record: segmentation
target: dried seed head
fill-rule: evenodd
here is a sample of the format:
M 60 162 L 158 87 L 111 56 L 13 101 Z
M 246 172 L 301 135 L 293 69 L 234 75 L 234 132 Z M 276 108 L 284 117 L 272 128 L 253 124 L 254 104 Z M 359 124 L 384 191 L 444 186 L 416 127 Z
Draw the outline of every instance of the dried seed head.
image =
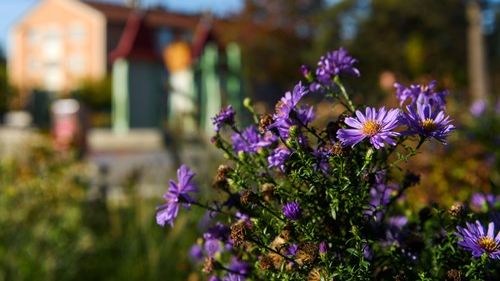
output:
M 282 237 L 278 236 L 271 242 L 270 247 L 273 249 L 277 250 L 281 249 L 284 244 L 286 244 L 286 242 Z
M 277 270 L 279 270 L 281 268 L 284 258 L 281 256 L 275 253 L 271 253 L 268 255 L 271 260 L 272 260 L 274 268 Z
M 266 202 L 270 202 L 273 199 L 275 187 L 273 184 L 269 183 L 266 183 L 261 186 L 261 188 L 262 196 Z
M 446 276 L 446 281 L 461 281 L 465 280 L 463 273 L 459 270 L 455 269 L 450 269 L 452 270 L 448 270 Z
M 307 265 L 313 263 L 317 256 L 318 252 L 318 246 L 312 243 L 305 243 L 300 245 L 296 255 L 296 262 L 300 265 L 302 265 L 306 264 Z
M 259 130 L 262 134 L 263 133 L 268 129 L 266 128 L 274 122 L 271 114 L 265 114 L 261 116 L 259 120 Z
M 209 274 L 213 272 L 215 267 L 215 261 L 213 257 L 206 257 L 203 264 L 202 271 L 203 272 Z
M 280 237 L 284 239 L 285 242 L 289 241 L 291 238 L 293 234 L 293 228 L 291 224 L 287 224 L 282 230 L 280 234 Z
M 259 267 L 263 270 L 268 270 L 274 267 L 274 264 L 272 258 L 268 255 L 264 255 L 259 258 Z
M 323 268 L 314 268 L 309 272 L 308 276 L 307 281 L 317 281 L 326 280 L 326 274 Z
M 343 147 L 340 142 L 336 142 L 331 145 L 331 149 L 330 149 L 333 155 L 340 156 L 346 155 L 345 154 L 346 150 Z
M 236 247 L 239 247 L 243 245 L 243 244 L 247 239 L 247 234 L 246 223 L 243 221 L 238 221 L 231 226 L 230 231 L 231 229 L 230 236 L 230 237 Z
M 401 272 L 399 273 L 394 276 L 394 280 L 397 281 L 406 281 L 407 279 L 406 275 L 403 273 Z
M 228 185 L 228 176 L 233 170 L 233 169 L 226 165 L 220 165 L 217 170 L 217 172 L 212 186 L 217 189 L 227 189 Z
M 456 202 L 458 203 L 454 203 L 448 210 L 448 213 L 452 216 L 457 218 L 462 217 L 466 214 L 466 208 L 464 204 L 459 202 Z
M 240 201 L 242 205 L 246 206 L 250 204 L 255 202 L 255 196 L 251 191 L 247 190 L 244 190 L 240 195 Z
M 227 179 L 229 175 L 233 170 L 232 168 L 226 165 L 220 165 L 217 170 L 216 176 L 215 180 L 218 181 L 222 181 L 227 180 Z

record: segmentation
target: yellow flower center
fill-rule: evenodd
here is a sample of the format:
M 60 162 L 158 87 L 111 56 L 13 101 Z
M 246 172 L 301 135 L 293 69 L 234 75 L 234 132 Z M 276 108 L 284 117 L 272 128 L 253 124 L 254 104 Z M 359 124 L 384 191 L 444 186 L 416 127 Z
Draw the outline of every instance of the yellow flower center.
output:
M 422 124 L 424 131 L 429 132 L 430 132 L 434 131 L 437 127 L 437 125 L 435 124 L 433 119 L 428 118 L 423 121 L 422 120 Z
M 363 134 L 370 136 L 370 137 L 376 134 L 381 130 L 382 126 L 377 122 L 373 120 L 367 120 L 363 125 L 362 130 Z
M 484 237 L 480 237 L 477 242 L 480 247 L 485 250 L 485 251 L 490 253 L 500 249 L 500 245 L 492 238 L 488 236 L 482 236 Z

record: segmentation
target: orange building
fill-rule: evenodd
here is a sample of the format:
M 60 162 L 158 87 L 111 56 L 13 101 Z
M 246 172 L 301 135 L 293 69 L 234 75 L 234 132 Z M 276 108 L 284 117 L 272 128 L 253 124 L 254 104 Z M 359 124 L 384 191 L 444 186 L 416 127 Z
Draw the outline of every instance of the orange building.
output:
M 133 9 L 129 7 L 93 1 L 63 0 L 41 0 L 38 4 L 33 8 L 14 26 L 12 31 L 11 50 L 8 60 L 9 75 L 12 84 L 17 87 L 24 93 L 36 88 L 61 93 L 67 92 L 78 87 L 80 81 L 84 79 L 101 79 L 109 72 L 111 63 L 109 55 L 116 48 L 124 32 L 127 20 Z M 156 31 L 175 28 L 183 30 L 190 37 L 199 22 L 200 16 L 188 16 L 171 13 L 162 9 L 152 9 L 145 12 L 144 20 L 148 27 Z M 161 55 L 162 47 L 159 39 L 157 50 L 150 50 Z M 155 31 L 156 35 L 162 34 Z

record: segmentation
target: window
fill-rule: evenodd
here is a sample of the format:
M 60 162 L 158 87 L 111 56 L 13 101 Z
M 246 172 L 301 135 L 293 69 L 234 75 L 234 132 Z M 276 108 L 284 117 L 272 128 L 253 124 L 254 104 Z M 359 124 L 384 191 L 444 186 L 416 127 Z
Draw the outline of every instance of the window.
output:
M 69 56 L 68 61 L 68 69 L 71 73 L 79 75 L 83 74 L 85 72 L 85 68 L 86 66 L 85 61 L 82 55 L 80 54 L 73 54 Z
M 43 43 L 41 47 L 44 55 L 45 61 L 47 63 L 58 62 L 62 59 L 63 53 L 62 35 L 59 28 L 55 25 L 51 25 L 47 30 L 45 34 Z
M 27 40 L 29 45 L 37 45 L 43 35 L 41 30 L 37 28 L 32 27 L 28 29 L 27 34 Z
M 68 36 L 71 42 L 79 43 L 81 42 L 85 39 L 86 35 L 86 30 L 84 25 L 80 22 L 75 22 L 69 25 Z

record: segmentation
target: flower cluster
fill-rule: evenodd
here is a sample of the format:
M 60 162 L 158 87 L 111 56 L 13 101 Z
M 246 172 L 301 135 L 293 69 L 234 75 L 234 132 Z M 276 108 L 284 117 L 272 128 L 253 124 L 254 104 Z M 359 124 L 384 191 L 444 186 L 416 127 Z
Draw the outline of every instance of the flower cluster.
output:
M 173 225 L 181 206 L 195 205 L 208 210 L 204 232 L 188 252 L 191 259 L 206 275 L 206 280 L 401 280 L 441 280 L 464 274 L 473 279 L 500 277 L 493 272 L 485 272 L 485 268 L 495 268 L 490 262 L 500 259 L 500 233 L 494 236 L 494 224 L 490 223 L 486 232 L 480 222 L 470 223 L 471 218 L 496 221 L 500 216 L 486 217 L 484 211 L 494 210 L 496 197 L 483 194 L 473 196 L 470 207 L 478 213 L 465 215 L 468 211 L 463 204 L 454 205 L 448 212 L 441 212 L 432 207 L 418 211 L 404 210 L 405 191 L 418 183 L 419 177 L 400 164 L 408 161 L 427 140 L 445 144 L 455 127 L 446 112 L 446 91 L 436 92 L 437 84 L 403 86 L 396 83 L 396 96 L 400 102 L 398 108 L 355 107 L 341 80 L 341 76 L 347 75 L 359 77 L 361 72 L 354 65 L 358 62 L 342 48 L 328 53 L 319 60 L 316 71 L 300 67 L 306 81 L 300 81 L 282 97 L 271 114 L 257 115 L 252 109 L 254 123 L 242 129 L 235 123 L 232 107 L 226 107 L 213 119 L 216 135 L 211 139 L 224 153 L 229 162 L 219 167 L 212 186 L 219 192 L 217 201 L 202 202 L 191 197 L 196 188 L 191 182 L 194 173 L 184 165 L 178 170 L 178 182 L 171 181 L 169 190 L 164 196 L 166 203 L 158 208 L 157 223 Z M 314 95 L 345 107 L 345 112 L 317 128 L 314 107 L 305 103 L 306 97 Z M 229 135 L 219 132 L 225 126 L 232 130 Z

